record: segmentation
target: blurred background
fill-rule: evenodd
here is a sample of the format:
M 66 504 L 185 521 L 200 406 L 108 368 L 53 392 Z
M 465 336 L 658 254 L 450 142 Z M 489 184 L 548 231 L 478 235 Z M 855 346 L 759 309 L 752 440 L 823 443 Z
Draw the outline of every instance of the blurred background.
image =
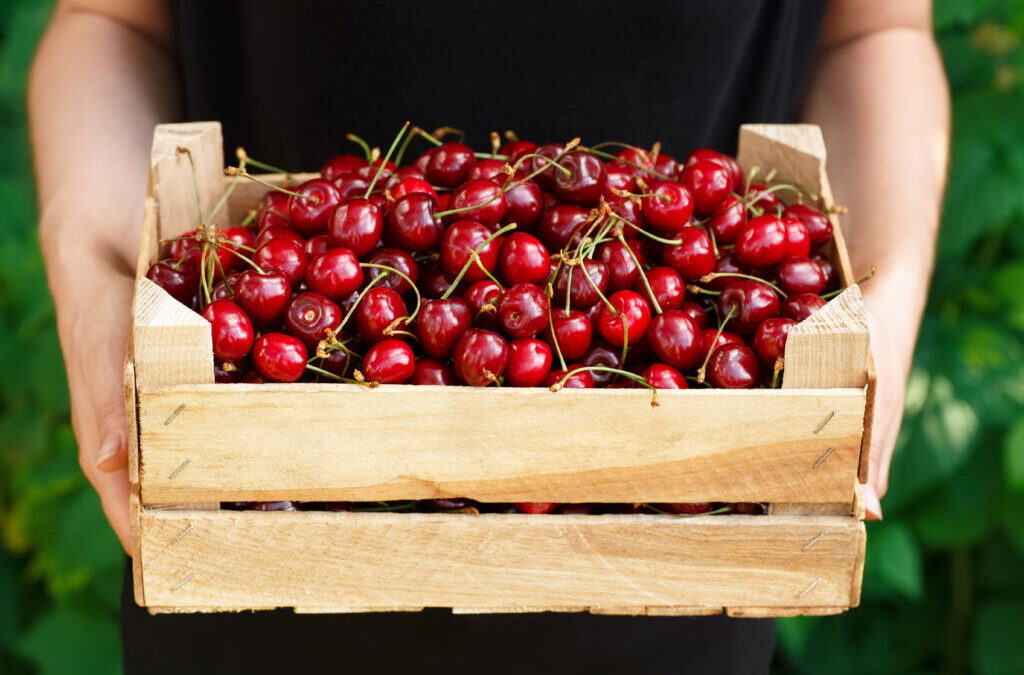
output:
M 934 23 L 953 91 L 954 129 L 951 170 L 933 288 L 908 389 L 906 415 L 885 503 L 885 522 L 871 523 L 861 608 L 838 617 L 780 620 L 777 673 L 976 673 L 983 675 L 1024 673 L 1024 297 L 1024 0 L 937 0 Z M 0 673 L 120 673 L 120 652 L 117 622 L 122 553 L 78 464 L 53 313 L 37 246 L 35 194 L 25 128 L 24 96 L 28 65 L 51 8 L 51 0 L 0 0 L 0 623 Z

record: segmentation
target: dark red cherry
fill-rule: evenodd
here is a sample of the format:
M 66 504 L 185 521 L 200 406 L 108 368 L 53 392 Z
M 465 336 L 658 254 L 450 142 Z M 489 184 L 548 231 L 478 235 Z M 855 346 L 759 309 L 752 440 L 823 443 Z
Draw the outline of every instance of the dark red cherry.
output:
M 332 181 L 336 187 L 342 199 L 348 199 L 363 198 L 373 177 L 366 177 L 358 171 L 353 173 L 342 175 Z
M 374 287 L 369 290 L 357 307 L 355 316 L 358 333 L 363 340 L 369 343 L 376 343 L 390 336 L 385 332 L 390 329 L 403 328 L 403 324 L 394 325 L 397 320 L 404 317 L 408 317 L 408 310 L 401 296 L 390 288 Z
M 539 220 L 544 207 L 543 195 L 539 186 L 532 180 L 527 180 L 517 184 L 505 193 L 507 208 L 504 223 L 516 223 L 519 231 L 532 231 Z M 502 181 L 498 180 L 499 185 L 503 185 Z
M 608 267 L 603 261 L 587 258 L 580 265 L 570 266 L 563 266 L 556 275 L 553 304 L 564 308 L 566 295 L 568 291 L 571 306 L 580 309 L 589 308 L 600 300 L 599 292 L 604 293 L 608 285 Z
M 387 189 L 393 192 L 402 181 L 413 179 L 425 182 L 425 177 L 422 171 L 413 166 L 404 166 L 393 171 L 390 175 L 385 185 Z
M 437 194 L 429 182 L 422 178 L 410 177 L 404 179 L 397 183 L 394 187 L 389 189 L 392 202 L 412 193 L 419 192 L 437 198 Z
M 425 356 L 416 362 L 415 371 L 408 384 L 421 385 L 454 386 L 460 384 L 453 368 L 448 364 Z
M 257 228 L 260 233 L 271 227 L 284 227 L 292 230 L 292 225 L 288 217 L 287 201 L 285 203 L 269 207 L 261 208 L 257 219 Z M 282 194 L 277 192 L 273 192 L 269 194 Z
M 621 368 L 621 349 L 612 347 L 602 340 L 596 340 L 580 360 L 580 364 L 584 366 L 601 366 L 615 368 Z M 596 370 L 590 371 L 595 387 L 603 387 L 609 384 L 617 375 L 607 371 Z
M 524 160 L 516 174 L 516 178 L 524 178 L 532 174 L 537 173 L 532 178 L 543 191 L 553 192 L 555 188 L 555 171 L 553 164 L 564 152 L 563 146 L 555 143 L 546 143 L 535 148 L 532 154 L 537 155 Z
M 569 172 L 556 170 L 554 175 L 555 181 L 555 193 L 562 200 L 569 203 L 585 206 L 593 206 L 597 204 L 605 190 L 606 180 L 606 172 L 604 164 L 599 158 L 587 152 L 576 150 L 567 153 L 558 160 L 558 164 Z
M 253 258 L 256 264 L 265 272 L 275 271 L 283 274 L 289 281 L 294 286 L 304 278 L 307 265 L 307 257 L 302 247 L 289 239 L 279 238 L 274 238 L 257 247 Z
M 362 373 L 368 381 L 383 384 L 402 384 L 412 378 L 416 367 L 413 350 L 410 346 L 401 340 L 391 338 L 375 343 L 367 352 L 363 360 Z
M 712 510 L 712 503 L 660 503 L 655 505 L 658 510 L 673 514 L 682 515 L 695 515 L 708 512 Z
M 505 161 L 493 158 L 486 158 L 484 159 L 478 159 L 468 172 L 467 177 L 467 182 L 481 179 L 492 180 L 499 184 L 503 182 L 505 177 L 504 169 Z
M 524 232 L 513 231 L 505 239 L 499 253 L 498 260 L 501 277 L 507 284 L 528 283 L 541 284 L 546 282 L 551 270 L 550 257 L 548 251 L 540 241 L 532 235 Z
M 606 167 L 606 181 L 605 190 L 603 194 L 605 201 L 612 203 L 617 203 L 625 199 L 616 192 L 635 192 L 637 187 L 634 172 L 632 168 L 620 163 L 613 162 Z
M 507 203 L 504 195 L 496 182 L 487 179 L 469 180 L 458 186 L 453 192 L 447 208 L 451 210 L 462 209 L 467 209 L 450 217 L 454 220 L 460 220 L 467 219 L 479 222 L 489 227 L 493 226 L 499 222 L 505 217 L 507 209 Z
M 717 349 L 710 358 L 707 369 L 707 378 L 714 387 L 731 389 L 752 388 L 757 385 L 760 378 L 760 368 L 757 357 L 751 348 L 743 344 L 727 344 Z
M 294 229 L 304 236 L 308 237 L 324 231 L 331 213 L 343 197 L 332 181 L 320 178 L 316 178 L 308 181 L 295 188 L 294 192 L 301 196 L 292 195 L 288 201 L 288 208 L 289 218 Z
M 799 294 L 803 293 L 818 294 L 824 289 L 826 282 L 824 273 L 819 265 L 808 257 L 789 257 L 783 259 L 778 266 L 777 277 L 779 286 L 786 294 Z
M 504 373 L 509 357 L 509 346 L 501 336 L 491 331 L 477 328 L 472 328 L 463 333 L 456 346 L 453 359 L 456 373 L 461 381 L 471 386 L 486 386 L 495 382 Z
M 419 268 L 413 257 L 403 250 L 394 248 L 380 248 L 375 250 L 364 259 L 366 263 L 374 265 L 381 265 L 393 268 L 401 272 L 414 282 L 419 280 Z M 365 273 L 366 281 L 371 281 L 382 275 L 386 275 L 385 279 L 377 283 L 376 286 L 391 288 L 402 296 L 412 290 L 410 284 L 401 276 L 391 271 L 376 267 L 365 267 Z M 442 294 L 447 288 L 447 284 L 444 289 L 438 295 Z
M 724 201 L 734 189 L 731 172 L 719 163 L 707 160 L 699 160 L 684 167 L 679 180 L 689 191 L 693 199 L 694 212 L 699 216 L 703 217 L 717 213 L 723 205 Z
M 396 201 L 385 214 L 384 225 L 384 240 L 389 245 L 411 251 L 431 251 L 436 249 L 444 233 L 443 224 L 434 216 L 436 203 L 433 197 L 427 194 L 416 192 L 407 195 Z
M 681 276 L 671 267 L 659 266 L 646 271 L 645 275 L 657 301 L 662 310 L 677 309 L 681 306 L 685 299 L 685 284 Z M 647 289 L 642 280 L 638 279 L 634 285 L 633 290 L 648 298 Z
M 557 251 L 566 247 L 588 220 L 589 214 L 586 209 L 576 206 L 560 204 L 545 210 L 540 217 L 537 234 L 549 251 Z
M 745 197 L 750 198 L 756 195 L 756 200 L 751 204 L 751 208 L 755 208 L 767 213 L 775 215 L 781 206 L 781 202 L 777 192 L 768 192 L 768 186 L 760 183 L 751 183 Z
M 613 212 L 627 222 L 625 233 L 627 237 L 637 236 L 637 233 L 629 227 L 629 224 L 642 228 L 647 224 L 644 219 L 640 201 L 635 199 L 620 199 L 613 207 Z
M 781 313 L 782 316 L 793 320 L 799 323 L 813 314 L 825 306 L 828 302 L 819 296 L 811 294 L 790 295 L 782 304 Z
M 536 285 L 527 283 L 521 283 L 508 288 L 500 297 L 497 305 L 498 319 L 504 333 L 510 337 L 515 338 L 531 337 L 545 328 L 548 324 L 548 299 L 544 292 Z
M 648 191 L 648 195 L 642 199 L 642 208 L 645 221 L 653 227 L 663 231 L 674 232 L 685 226 L 693 213 L 693 200 L 688 190 L 682 184 L 675 181 L 660 181 L 653 184 Z
M 744 344 L 743 338 L 738 334 L 724 330 L 719 333 L 718 329 L 709 328 L 701 331 L 701 362 L 708 358 L 717 348 L 727 344 Z
M 214 357 L 226 361 L 234 361 L 244 358 L 252 348 L 254 339 L 254 330 L 250 319 L 238 305 L 228 300 L 217 300 L 206 306 L 201 315 L 213 325 L 211 331 Z
M 318 292 L 336 301 L 350 294 L 362 285 L 364 277 L 362 269 L 355 254 L 349 248 L 340 247 L 329 250 L 309 263 L 305 276 L 307 286 L 310 290 Z
M 730 195 L 723 201 L 715 215 L 708 222 L 708 226 L 714 235 L 719 246 L 726 246 L 734 244 L 747 224 L 747 215 L 742 203 L 737 198 Z
M 534 338 L 520 338 L 512 341 L 509 345 L 509 359 L 505 374 L 507 384 L 517 387 L 532 387 L 539 386 L 550 371 L 552 362 L 552 352 L 546 343 Z
M 750 267 L 761 268 L 769 267 L 776 264 L 784 257 L 786 250 L 786 229 L 781 220 L 773 215 L 763 215 L 750 220 L 736 242 L 735 254 L 739 263 Z
M 597 249 L 598 259 L 606 263 L 609 273 L 608 290 L 614 291 L 632 288 L 639 279 L 639 270 L 633 256 L 643 264 L 644 259 L 642 243 L 636 240 L 625 240 L 633 254 L 631 256 L 625 245 L 618 241 L 613 240 L 603 244 Z
M 542 385 L 546 387 L 551 387 L 560 382 L 562 388 L 570 389 L 581 388 L 595 388 L 594 379 L 592 375 L 592 371 L 584 370 L 572 372 L 583 366 L 579 364 L 569 364 L 565 370 L 553 370 L 542 380 Z M 568 373 L 572 373 L 567 379 L 566 376 Z
M 233 251 L 249 258 L 256 245 L 253 230 L 247 227 L 230 227 L 222 230 L 221 234 L 225 239 L 225 243 L 222 248 L 223 252 Z M 239 271 L 245 269 L 246 263 L 244 259 L 232 253 L 227 254 L 225 271 Z M 225 260 L 218 251 L 219 257 Z
M 437 148 L 435 147 L 431 147 L 419 156 L 415 161 L 412 166 L 425 175 L 426 169 L 433 155 Z
M 565 360 L 574 360 L 584 355 L 590 347 L 593 335 L 592 321 L 582 311 L 571 309 L 567 316 L 563 308 L 553 308 L 550 326 L 544 334 L 545 339 L 553 348 L 557 339 L 557 347 Z
M 343 175 L 354 173 L 363 167 L 367 166 L 367 162 L 364 158 L 349 154 L 334 157 L 325 162 L 320 171 L 321 177 L 327 180 L 332 181 Z
M 242 381 L 245 374 L 244 366 L 240 367 L 236 362 L 215 360 L 214 365 L 215 383 L 221 384 L 238 383 Z
M 523 140 L 515 140 L 507 142 L 501 146 L 498 154 L 507 157 L 507 161 L 512 165 L 522 156 L 533 152 L 537 149 L 537 144 Z
M 712 149 L 706 148 L 701 148 L 692 152 L 685 163 L 684 168 L 688 167 L 699 161 L 713 161 L 730 170 L 731 179 L 735 189 L 743 184 L 743 176 L 742 171 L 735 159 Z
M 709 324 L 709 318 L 707 313 L 701 305 L 692 301 L 684 301 L 679 308 L 679 312 L 680 310 L 694 320 L 701 329 L 706 328 Z
M 690 369 L 698 364 L 703 356 L 700 326 L 693 318 L 679 310 L 668 310 L 653 318 L 647 331 L 647 343 L 656 356 L 662 361 L 680 370 Z
M 177 300 L 187 306 L 191 306 L 192 300 L 198 290 L 198 277 L 195 267 L 189 264 L 178 264 L 174 259 L 170 259 L 157 262 L 151 266 L 147 272 L 146 276 Z
M 796 204 L 786 208 L 783 212 L 783 217 L 794 218 L 804 223 L 808 230 L 813 248 L 820 247 L 832 239 L 832 226 L 828 217 L 818 209 L 807 205 Z
M 783 217 L 782 221 L 786 230 L 786 256 L 809 256 L 812 247 L 809 231 L 806 225 L 801 221 L 795 218 L 787 217 Z
M 758 356 L 766 366 L 771 367 L 775 364 L 777 360 L 784 357 L 786 340 L 790 331 L 797 323 L 791 319 L 781 317 L 766 320 L 759 325 L 756 331 L 752 342 L 752 346 Z
M 517 503 L 514 508 L 519 512 L 525 514 L 544 514 L 551 513 L 559 505 L 556 503 Z
M 472 326 L 472 313 L 468 304 L 458 296 L 445 299 L 426 300 L 422 306 L 417 321 L 417 332 L 424 351 L 430 356 L 440 359 L 450 358 L 454 351 L 455 345 L 462 334 Z
M 312 237 L 304 242 L 303 249 L 306 254 L 309 261 L 325 253 L 332 248 L 328 235 L 324 234 L 320 234 Z
M 236 273 L 227 275 L 223 282 L 216 285 L 211 294 L 211 300 L 219 300 L 223 299 L 228 300 L 235 301 L 236 287 L 241 275 Z
M 466 271 L 463 277 L 464 281 L 472 282 L 484 279 L 488 275 L 475 263 L 468 264 L 477 248 L 481 249 L 475 254 L 487 272 L 493 273 L 497 266 L 499 253 L 503 242 L 502 236 L 487 241 L 493 234 L 487 226 L 474 220 L 460 220 L 450 226 L 444 233 L 440 247 L 440 259 L 445 274 L 450 280 L 455 278 L 465 266 Z
M 451 287 L 451 281 L 446 277 L 439 261 L 432 265 L 428 265 L 423 268 L 418 285 L 422 295 L 426 298 L 439 298 Z
M 688 388 L 685 377 L 677 370 L 665 364 L 660 363 L 656 363 L 649 366 L 642 371 L 641 375 L 646 381 L 650 385 L 656 389 L 684 389 Z
M 490 330 L 498 330 L 500 325 L 497 314 L 497 304 L 502 289 L 494 282 L 488 279 L 474 283 L 463 293 L 462 297 L 470 306 L 474 326 Z
M 340 349 L 329 351 L 327 357 L 319 359 L 319 367 L 340 377 L 349 377 L 351 369 L 353 365 L 349 353 Z
M 651 176 L 648 171 L 654 168 L 654 163 L 651 159 L 650 155 L 644 149 L 637 147 L 627 147 L 620 150 L 616 153 L 616 159 L 612 160 L 613 164 L 622 167 L 631 172 L 634 177 L 642 178 L 649 183 Z
M 609 302 L 615 309 L 615 314 L 608 306 L 604 306 L 597 324 L 599 331 L 604 339 L 612 345 L 621 347 L 627 339 L 629 345 L 635 345 L 645 334 L 651 322 L 651 315 L 650 308 L 646 300 L 638 294 L 629 290 L 622 290 L 614 293 L 608 298 Z
M 716 261 L 713 270 L 715 274 L 749 273 L 748 269 L 738 264 L 734 252 L 722 253 L 720 258 Z M 734 281 L 736 277 L 723 276 L 712 280 L 707 284 L 710 288 L 720 291 Z
M 654 170 L 664 175 L 672 177 L 676 176 L 681 171 L 678 162 L 672 156 L 660 151 L 654 159 Z
M 724 319 L 733 307 L 736 307 L 728 324 L 731 329 L 744 334 L 753 333 L 762 321 L 779 316 L 780 308 L 779 298 L 771 287 L 764 283 L 752 280 L 740 279 L 727 285 L 718 298 L 719 315 Z
M 834 290 L 838 288 L 838 276 L 834 264 L 827 258 L 819 252 L 812 255 L 811 259 L 820 267 L 825 278 L 825 290 Z
M 298 339 L 292 336 L 279 333 L 266 333 L 256 340 L 253 350 L 253 362 L 261 375 L 268 380 L 274 382 L 293 382 L 298 380 L 304 375 L 307 359 L 307 351 L 305 345 Z
M 427 180 L 433 185 L 449 188 L 455 188 L 466 180 L 468 173 L 476 161 L 472 149 L 462 143 L 452 142 L 447 142 L 433 150 L 423 172 Z
M 278 272 L 259 273 L 254 270 L 248 270 L 240 275 L 234 290 L 237 302 L 257 326 L 266 326 L 276 323 L 282 316 L 289 302 L 291 294 L 291 285 L 285 276 Z
M 303 292 L 294 296 L 289 303 L 285 312 L 285 325 L 289 333 L 302 340 L 306 347 L 313 352 L 319 342 L 327 337 L 326 329 L 337 330 L 343 318 L 339 306 L 322 294 L 314 292 Z
M 333 246 L 345 247 L 351 250 L 357 257 L 362 258 L 372 251 L 381 240 L 383 229 L 383 221 L 380 209 L 370 201 L 362 199 L 351 199 L 343 202 L 336 207 L 331 215 L 328 225 L 328 235 Z
M 288 240 L 300 247 L 304 247 L 305 243 L 305 239 L 290 227 L 274 225 L 262 230 L 256 240 L 256 247 L 260 247 L 269 240 L 279 238 Z
M 684 227 L 676 233 L 676 237 L 682 243 L 673 245 L 666 245 L 662 252 L 662 261 L 677 272 L 687 281 L 695 281 L 714 270 L 715 262 L 715 256 L 710 239 L 701 229 L 694 227 Z

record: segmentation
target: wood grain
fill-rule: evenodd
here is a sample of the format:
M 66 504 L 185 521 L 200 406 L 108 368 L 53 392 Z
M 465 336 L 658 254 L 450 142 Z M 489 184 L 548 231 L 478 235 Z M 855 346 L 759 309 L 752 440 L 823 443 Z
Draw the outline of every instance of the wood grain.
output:
M 845 607 L 850 599 L 855 553 L 864 536 L 863 524 L 850 517 L 712 516 L 679 519 L 665 516 L 551 516 L 282 512 L 145 512 L 142 517 L 144 574 L 147 602 L 160 608 L 293 607 L 405 608 L 439 606 L 502 611 L 525 607 L 665 608 L 778 607 Z M 805 545 L 827 528 L 829 534 L 807 550 Z
M 131 339 L 135 362 L 136 383 L 139 391 L 167 385 L 187 383 L 194 384 L 214 382 L 212 342 L 210 324 L 202 317 L 180 303 L 147 278 L 143 277 L 136 281 Z
M 200 208 L 204 219 L 210 217 L 213 207 L 222 195 L 225 188 L 223 146 L 220 122 L 199 122 L 195 123 L 161 124 L 155 128 L 151 154 L 151 173 L 150 188 L 157 204 L 159 237 L 165 239 L 179 236 L 196 228 L 200 221 Z M 182 152 L 178 148 L 187 149 L 192 157 Z M 227 222 L 227 213 L 218 221 Z
M 865 387 L 870 356 L 868 327 L 862 297 L 858 286 L 854 285 L 847 288 L 824 307 L 793 328 L 787 338 L 784 356 L 783 389 L 850 387 Z
M 466 496 L 482 501 L 631 502 L 736 501 L 849 502 L 853 491 L 863 423 L 863 389 L 746 391 L 710 390 L 662 391 L 655 409 L 646 390 L 562 390 L 497 388 L 382 386 L 371 391 L 353 384 L 240 384 L 140 389 L 143 503 L 221 500 L 371 500 Z M 822 431 L 813 433 L 830 416 Z

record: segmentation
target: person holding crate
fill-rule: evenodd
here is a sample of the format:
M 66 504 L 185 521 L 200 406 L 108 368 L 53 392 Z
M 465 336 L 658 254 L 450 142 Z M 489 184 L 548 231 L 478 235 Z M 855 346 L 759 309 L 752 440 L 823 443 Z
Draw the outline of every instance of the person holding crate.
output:
M 880 518 L 890 460 L 901 421 L 904 389 L 930 275 L 947 155 L 949 112 L 948 89 L 931 32 L 931 7 L 927 0 L 871 5 L 845 0 L 654 3 L 630 7 L 579 0 L 504 4 L 458 0 L 440 3 L 354 2 L 340 6 L 306 3 L 91 0 L 59 0 L 31 71 L 29 108 L 41 208 L 40 233 L 68 376 L 81 467 L 98 492 L 111 525 L 129 551 L 127 448 L 122 376 L 149 149 L 154 124 L 178 120 L 222 119 L 228 147 L 243 144 L 260 156 L 287 167 L 311 167 L 342 147 L 346 130 L 385 140 L 405 118 L 426 125 L 460 124 L 472 138 L 485 138 L 492 128 L 513 128 L 533 140 L 626 139 L 681 152 L 704 146 L 731 151 L 739 123 L 813 121 L 825 132 L 835 193 L 850 210 L 845 222 L 856 277 L 877 266 L 877 276 L 864 288 L 878 377 L 869 480 L 863 489 L 869 517 Z M 414 664 L 420 671 L 477 667 L 501 673 L 523 670 L 766 673 L 773 647 L 772 621 L 705 618 L 634 618 L 575 615 L 453 616 L 443 613 L 311 617 L 282 613 L 150 616 L 133 605 L 129 582 L 122 613 L 126 672 L 206 672 L 308 667 L 343 659 L 346 666 L 386 670 Z

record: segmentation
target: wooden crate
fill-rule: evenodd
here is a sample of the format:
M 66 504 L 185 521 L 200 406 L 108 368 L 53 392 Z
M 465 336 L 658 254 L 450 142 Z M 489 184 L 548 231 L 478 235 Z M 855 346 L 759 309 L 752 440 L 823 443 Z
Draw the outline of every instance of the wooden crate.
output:
M 869 423 L 874 396 L 863 304 L 836 221 L 834 252 L 846 290 L 789 335 L 782 389 L 746 391 L 696 390 L 659 392 L 660 407 L 652 408 L 646 390 L 563 390 L 385 385 L 373 390 L 346 384 L 214 384 L 210 325 L 144 277 L 163 240 L 195 228 L 196 202 L 187 147 L 196 168 L 202 207 L 207 214 L 227 187 L 219 123 L 157 126 L 140 249 L 125 386 L 130 429 L 135 600 L 153 611 L 210 611 L 292 607 L 298 612 L 396 611 L 441 605 L 459 612 L 581 611 L 660 615 L 731 613 L 742 617 L 837 613 L 858 604 L 866 540 L 857 483 L 866 476 Z M 364 501 L 460 496 L 487 502 L 769 502 L 769 515 L 666 516 L 660 515 L 503 515 L 220 511 L 219 502 L 245 500 Z M 832 206 L 821 131 L 814 126 L 747 125 L 741 129 L 739 160 L 744 167 L 776 168 L 778 179 L 799 184 L 824 208 Z M 245 181 L 231 194 L 222 224 L 239 221 L 267 189 Z

